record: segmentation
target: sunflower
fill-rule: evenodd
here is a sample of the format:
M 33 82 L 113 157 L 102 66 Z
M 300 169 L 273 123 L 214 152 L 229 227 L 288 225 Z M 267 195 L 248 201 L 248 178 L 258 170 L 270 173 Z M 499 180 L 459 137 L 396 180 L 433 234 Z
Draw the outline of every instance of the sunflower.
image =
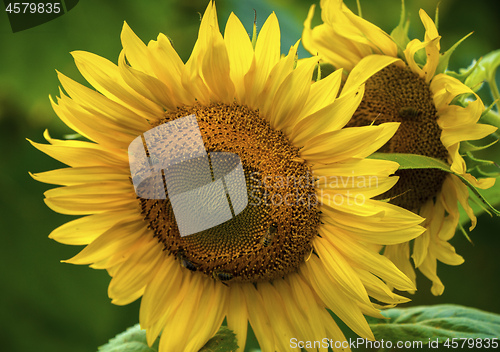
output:
M 272 13 L 262 27 L 254 46 L 239 19 L 231 13 L 223 36 L 220 32 L 214 3 L 210 2 L 202 18 L 198 39 L 188 61 L 184 64 L 164 34 L 145 45 L 125 23 L 121 35 L 123 47 L 117 65 L 89 52 L 72 52 L 81 74 L 96 90 L 90 89 L 59 73 L 59 79 L 64 90 L 52 105 L 60 119 L 87 140 L 55 140 L 45 133 L 48 144 L 31 143 L 38 149 L 70 167 L 31 175 L 42 182 L 64 186 L 46 191 L 45 203 L 56 212 L 72 215 L 85 215 L 54 230 L 49 237 L 67 245 L 87 245 L 80 253 L 65 262 L 107 270 L 111 277 L 108 293 L 114 304 L 125 305 L 141 297 L 140 322 L 151 345 L 161 333 L 159 351 L 198 351 L 226 320 L 228 327 L 236 333 L 240 351 L 244 350 L 249 322 L 263 351 L 291 351 L 291 338 L 310 342 L 328 337 L 336 341 L 346 340 L 329 311 L 341 318 L 356 334 L 373 340 L 374 336 L 362 314 L 380 317 L 379 308 L 409 301 L 388 289 L 415 290 L 413 283 L 389 260 L 377 252 L 380 246 L 403 243 L 422 234 L 421 217 L 410 211 L 373 199 L 396 184 L 397 162 L 364 159 L 387 142 L 397 129 L 399 122 L 343 129 L 362 99 L 365 79 L 396 60 L 382 56 L 361 59 L 340 91 L 342 70 L 312 84 L 312 77 L 319 58 L 310 58 L 296 65 L 297 41 L 286 56 L 280 56 L 280 31 L 276 16 Z M 164 168 L 163 161 L 170 158 L 179 159 Z M 146 177 L 145 168 L 158 177 Z
M 352 13 L 341 0 L 321 0 L 321 16 L 324 23 L 311 29 L 315 6 L 313 5 L 304 24 L 303 45 L 314 55 L 319 54 L 325 62 L 349 70 L 370 55 L 381 55 L 400 59 L 368 79 L 363 99 L 347 126 L 363 126 L 391 122 L 400 122 L 401 126 L 389 142 L 381 148 L 379 152 L 418 154 L 439 159 L 449 164 L 452 171 L 463 176 L 475 186 L 484 189 L 491 187 L 495 180 L 491 178 L 477 180 L 466 171 L 466 165 L 459 152 L 460 142 L 481 139 L 495 131 L 496 127 L 477 123 L 484 109 L 482 101 L 471 89 L 456 79 L 444 73 L 450 56 L 454 48 L 444 54 L 440 53 L 440 38 L 435 24 L 422 8 L 418 14 L 425 28 L 425 40 L 407 39 L 408 24 L 405 20 L 404 5 L 400 25 L 389 35 L 375 25 Z M 389 198 L 391 203 L 412 211 L 425 218 L 424 226 L 427 230 L 413 241 L 412 253 L 413 265 L 432 281 L 432 294 L 437 295 L 443 294 L 444 286 L 437 275 L 437 260 L 449 265 L 460 265 L 464 260 L 448 241 L 453 237 L 459 221 L 458 202 L 463 207 L 471 221 L 470 231 L 476 226 L 476 218 L 468 202 L 468 189 L 455 175 L 434 169 L 400 170 L 395 173 L 400 177 L 398 184 L 386 193 L 382 194 L 380 198 Z M 410 241 L 385 247 L 384 254 L 388 257 L 415 282 L 416 275 L 410 260 Z M 463 96 L 469 96 L 467 104 L 459 105 L 453 102 Z

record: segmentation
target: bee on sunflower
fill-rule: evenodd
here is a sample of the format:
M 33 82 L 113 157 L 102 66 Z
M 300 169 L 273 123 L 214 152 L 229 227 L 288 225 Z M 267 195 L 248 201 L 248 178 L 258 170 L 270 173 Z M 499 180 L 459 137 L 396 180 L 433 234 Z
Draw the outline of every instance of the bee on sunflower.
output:
M 371 126 L 343 128 L 361 103 L 366 80 L 398 59 L 381 55 L 361 59 L 342 86 L 342 70 L 311 84 L 318 57 L 296 63 L 297 42 L 285 57 L 280 55 L 280 28 L 275 14 L 270 15 L 253 42 L 237 17 L 231 13 L 222 36 L 219 29 L 215 4 L 210 2 L 203 16 L 197 41 L 188 62 L 182 62 L 169 39 L 162 34 L 145 45 L 125 23 L 121 35 L 123 47 L 117 65 L 97 55 L 80 51 L 72 53 L 82 75 L 95 89 L 90 89 L 59 73 L 63 90 L 51 104 L 59 118 L 88 141 L 52 139 L 46 131 L 47 144 L 30 142 L 38 149 L 70 167 L 31 175 L 38 181 L 63 186 L 45 191 L 45 203 L 56 212 L 84 216 L 56 228 L 49 237 L 68 245 L 87 245 L 80 253 L 65 262 L 107 270 L 112 278 L 107 292 L 115 304 L 125 305 L 141 297 L 140 322 L 151 345 L 161 333 L 159 351 L 198 351 L 226 320 L 228 327 L 236 333 L 240 351 L 244 350 L 249 322 L 263 351 L 289 351 L 291 337 L 313 341 L 328 336 L 340 342 L 346 339 L 330 314 L 331 310 L 356 333 L 364 338 L 375 339 L 363 315 L 382 317 L 378 309 L 409 300 L 390 291 L 389 286 L 405 291 L 415 290 L 414 284 L 387 258 L 377 252 L 379 246 L 402 244 L 423 234 L 422 217 L 406 209 L 373 198 L 387 191 L 397 183 L 396 162 L 365 159 L 391 139 L 401 123 L 389 122 Z M 181 138 L 196 135 L 212 163 L 217 152 L 238 156 L 247 192 L 235 198 L 227 177 L 219 177 L 211 164 L 207 183 L 222 181 L 233 218 L 195 233 L 183 234 L 168 185 L 166 196 L 146 196 L 137 190 L 131 145 L 142 139 L 151 170 L 162 165 L 162 153 L 153 155 L 149 138 L 159 127 L 169 125 L 189 116 L 196 127 L 195 132 L 183 129 L 153 147 L 173 151 L 189 148 L 194 140 Z M 199 204 L 209 203 L 217 211 L 216 193 L 205 193 Z M 196 176 L 198 165 L 190 161 L 179 172 Z M 242 211 L 233 200 L 243 198 L 249 201 Z M 158 180 L 164 182 L 169 177 L 163 172 Z
M 321 0 L 321 16 L 323 23 L 311 29 L 315 6 L 311 6 L 308 16 L 304 23 L 303 45 L 311 54 L 321 56 L 323 61 L 351 72 L 360 61 L 372 55 L 380 55 L 399 59 L 368 79 L 362 101 L 347 126 L 365 126 L 398 121 L 401 125 L 397 132 L 378 152 L 420 155 L 437 159 L 448 164 L 453 174 L 437 169 L 401 169 L 394 174 L 401 177 L 396 186 L 380 196 L 425 218 L 423 225 L 427 230 L 414 241 L 384 247 L 384 254 L 415 282 L 416 278 L 414 267 L 432 281 L 432 294 L 437 295 L 443 294 L 444 286 L 437 274 L 437 261 L 450 265 L 460 265 L 464 260 L 448 241 L 453 237 L 459 223 L 459 202 L 471 220 L 470 231 L 474 228 L 477 220 L 469 204 L 468 188 L 457 175 L 468 181 L 475 187 L 483 189 L 491 188 L 495 181 L 494 177 L 477 179 L 467 172 L 467 166 L 459 151 L 461 142 L 481 139 L 493 133 L 497 127 L 477 123 L 484 110 L 483 102 L 470 88 L 457 79 L 446 73 L 449 58 L 458 43 L 445 53 L 440 52 L 440 35 L 433 21 L 422 8 L 418 14 L 425 28 L 424 41 L 408 38 L 409 23 L 405 19 L 404 0 L 400 23 L 390 35 L 372 23 L 356 15 L 340 0 Z M 465 96 L 461 105 L 455 102 Z

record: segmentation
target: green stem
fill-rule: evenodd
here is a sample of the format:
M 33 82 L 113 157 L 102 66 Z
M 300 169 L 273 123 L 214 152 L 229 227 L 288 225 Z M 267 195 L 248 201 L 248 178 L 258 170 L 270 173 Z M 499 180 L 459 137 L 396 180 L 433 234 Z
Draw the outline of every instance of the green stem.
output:
M 482 121 L 485 123 L 487 123 L 497 127 L 500 128 L 500 114 L 497 112 L 493 110 L 490 110 L 488 113 L 481 117 Z
M 496 67 L 495 70 L 491 73 L 491 77 L 488 81 L 488 83 L 490 87 L 492 95 L 494 100 L 496 100 L 500 99 L 500 92 L 495 78 L 496 76 Z
M 498 128 L 498 130 L 492 134 L 498 139 L 500 139 L 500 115 L 498 111 L 499 104 L 500 98 L 500 92 L 496 80 L 496 73 L 498 65 L 490 72 L 490 77 L 488 81 L 492 96 L 494 101 L 496 101 L 496 111 L 490 110 L 488 114 L 486 114 L 482 120 L 489 124 L 494 126 Z
M 492 125 L 498 128 L 499 129 L 492 134 L 495 138 L 500 139 L 500 113 L 491 109 L 488 113 L 481 117 L 481 122 L 487 124 Z M 498 88 L 497 90 L 497 95 L 498 93 Z

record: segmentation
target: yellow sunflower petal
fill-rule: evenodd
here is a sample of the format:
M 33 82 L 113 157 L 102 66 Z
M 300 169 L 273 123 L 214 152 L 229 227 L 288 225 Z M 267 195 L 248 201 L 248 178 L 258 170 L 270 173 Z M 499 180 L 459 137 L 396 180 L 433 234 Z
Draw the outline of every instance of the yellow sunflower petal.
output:
M 211 296 L 210 292 L 205 293 L 204 290 L 206 288 L 205 279 L 200 275 L 193 275 L 191 284 L 191 288 L 183 298 L 176 310 L 171 315 L 163 330 L 159 346 L 159 351 L 178 351 L 182 350 L 192 352 L 198 351 L 202 346 L 191 345 L 190 350 L 186 349 L 193 321 L 196 321 L 196 312 L 200 305 L 201 299 L 206 296 Z M 204 334 L 206 329 L 214 329 L 207 324 L 200 333 Z
M 365 177 L 369 178 L 368 181 L 375 181 L 380 177 L 387 177 L 391 175 L 399 168 L 399 164 L 392 161 L 369 159 L 353 159 L 333 164 L 321 165 L 321 164 L 311 166 L 314 173 L 319 179 L 319 183 L 343 182 L 342 180 L 346 182 L 355 182 L 357 177 Z
M 296 64 L 297 51 L 299 43 L 298 40 L 295 45 L 291 46 L 287 55 L 275 65 L 271 71 L 263 89 L 259 95 L 258 100 L 261 107 L 259 110 L 267 119 L 274 119 L 271 113 L 273 107 L 274 99 L 269 99 L 269 97 L 274 97 L 278 89 L 282 86 L 283 82 L 293 71 Z
M 455 234 L 459 219 L 458 211 L 456 212 L 452 212 L 448 214 L 448 215 L 444 217 L 441 228 L 438 234 L 438 238 L 441 240 L 445 241 L 449 241 L 454 235 Z M 456 207 L 456 203 L 457 205 L 456 199 L 454 203 Z M 443 203 L 442 200 L 441 203 Z
M 69 166 L 76 167 L 90 167 L 98 165 L 105 166 L 111 166 L 122 165 L 121 161 L 116 159 L 116 155 L 103 149 L 103 148 L 95 144 L 83 142 L 75 145 L 67 143 L 63 145 L 51 145 L 41 144 L 28 140 L 34 147 L 55 159 Z
M 342 236 L 342 241 L 336 240 L 330 236 L 326 236 L 330 243 L 340 251 L 346 257 L 355 262 L 357 266 L 370 272 L 376 275 L 400 290 L 415 290 L 414 284 L 388 259 L 380 254 L 371 252 L 370 250 L 348 238 L 341 230 L 337 233 Z
M 200 103 L 207 104 L 210 100 L 210 91 L 203 79 L 202 70 L 203 62 L 206 52 L 211 44 L 210 40 L 213 36 L 213 32 L 219 30 L 215 5 L 214 1 L 210 1 L 206 9 L 201 21 L 198 37 L 190 57 L 187 61 L 181 76 L 181 80 L 184 88 L 192 94 Z
M 178 286 L 182 272 L 181 268 L 172 256 L 164 256 L 158 265 L 157 264 L 158 269 L 150 283 L 147 287 L 141 302 L 141 307 L 139 319 L 140 323 L 143 328 L 149 328 L 163 316 L 166 310 L 171 306 L 172 296 L 182 293 Z M 148 341 L 152 338 L 153 342 L 156 338 L 156 336 L 151 337 L 151 333 L 147 332 Z M 160 305 L 158 302 L 165 302 L 165 304 Z
M 207 85 L 214 95 L 213 99 L 227 103 L 231 103 L 234 98 L 235 87 L 230 77 L 230 69 L 228 53 L 223 38 L 217 26 L 217 29 L 213 28 L 209 33 L 210 33 L 209 41 L 205 56 L 202 63 L 202 67 L 203 77 Z
M 325 309 L 324 304 L 319 298 L 309 283 L 297 273 L 286 278 L 285 279 L 289 285 L 292 291 L 292 295 L 294 299 L 299 305 L 306 316 L 308 316 L 310 326 L 313 330 L 313 336 L 317 337 L 313 339 L 318 339 L 318 337 L 331 336 L 334 338 L 340 337 L 334 334 L 328 336 L 328 330 L 339 330 L 337 325 Z M 325 313 L 331 320 L 324 319 Z M 329 321 L 325 324 L 325 320 Z
M 318 307 L 314 303 L 314 298 L 311 296 L 307 306 L 315 307 L 304 313 L 299 307 L 304 307 L 292 296 L 292 287 L 284 280 L 276 280 L 273 284 L 280 295 L 290 321 L 304 322 L 300 324 L 296 324 L 297 334 L 296 338 L 300 340 L 320 340 L 325 334 L 325 329 L 320 322 L 317 312 Z M 292 280 L 300 280 L 303 285 L 308 285 L 300 279 L 297 275 L 293 275 Z
M 96 214 L 108 211 L 129 210 L 127 209 L 135 208 L 136 203 L 128 199 L 120 199 L 117 197 L 110 200 L 103 200 L 87 199 L 83 197 L 78 197 L 70 196 L 68 197 L 53 197 L 44 199 L 45 204 L 51 209 L 62 214 L 71 215 L 81 215 Z M 69 203 L 71 202 L 80 202 L 78 203 Z
M 166 110 L 175 110 L 178 104 L 172 96 L 170 89 L 165 84 L 155 77 L 142 72 L 132 67 L 127 63 L 125 49 L 120 54 L 118 64 L 119 72 L 126 83 L 130 86 L 140 95 Z
M 274 96 L 269 115 L 271 117 L 270 122 L 271 127 L 278 130 L 283 130 L 285 126 L 291 126 L 296 123 L 308 98 L 311 85 L 312 74 L 317 62 L 317 58 L 309 58 L 286 77 Z M 294 89 L 290 90 L 291 85 Z
M 73 215 L 80 215 L 93 214 L 120 209 L 125 210 L 131 207 L 136 208 L 133 200 L 125 195 L 131 196 L 134 192 L 130 189 L 130 185 L 122 185 L 111 182 L 100 182 L 102 183 L 75 185 L 51 189 L 44 193 L 45 197 L 44 202 L 53 210 L 64 214 Z
M 368 126 L 353 128 L 347 128 L 340 130 L 322 134 L 308 141 L 300 152 L 301 157 L 315 162 L 326 163 L 324 164 L 342 161 L 351 158 L 356 158 L 365 157 L 377 150 L 389 140 L 394 134 L 399 126 L 399 123 L 385 123 L 377 126 Z
M 241 287 L 234 284 L 230 289 L 228 300 L 227 326 L 236 334 L 236 338 L 238 342 L 238 350 L 235 352 L 242 352 L 244 351 L 247 338 L 248 316 L 247 304 Z
M 241 22 L 233 13 L 231 13 L 225 27 L 224 39 L 228 54 L 230 71 L 230 76 L 236 91 L 236 96 L 240 102 L 242 101 L 245 95 L 244 77 L 249 70 L 254 56 L 254 52 L 252 46 L 249 36 Z
M 115 168 L 98 166 L 94 166 L 90 167 L 69 168 L 53 170 L 40 173 L 30 174 L 33 178 L 41 182 L 60 185 L 72 185 L 97 182 L 109 182 L 114 181 L 119 182 L 130 183 L 128 175 L 121 170 Z
M 162 314 L 157 321 L 147 328 L 147 341 L 150 347 L 162 331 L 171 331 L 172 320 L 184 300 L 190 295 L 190 297 L 199 297 L 198 295 L 194 296 L 190 291 L 194 284 L 198 283 L 194 277 L 182 276 L 177 281 L 177 286 L 174 290 L 168 291 L 169 295 L 165 304 L 161 308 L 163 309 Z M 177 345 L 178 341 L 177 336 L 170 336 L 169 344 L 173 343 Z M 165 347 L 160 347 L 160 350 L 165 349 Z M 185 334 L 180 336 L 186 338 Z M 193 303 L 197 304 L 197 300 Z M 196 286 L 198 290 L 199 286 Z
M 328 0 L 324 2 L 328 5 L 328 2 L 333 3 L 342 4 L 342 13 L 346 18 L 346 19 L 352 23 L 352 28 L 349 24 L 345 29 L 341 27 L 339 31 L 341 35 L 345 36 L 348 39 L 355 40 L 358 45 L 363 44 L 370 46 L 372 51 L 382 53 L 385 55 L 395 57 L 397 56 L 397 46 L 388 34 L 375 25 L 364 19 L 356 15 L 340 0 Z M 336 11 L 332 8 L 333 11 Z
M 410 293 L 414 293 L 416 289 L 415 285 L 416 279 L 416 274 L 414 269 L 410 261 L 410 246 L 409 242 L 392 245 L 386 246 L 384 250 L 384 257 L 389 258 L 404 275 L 411 280 L 413 288 L 408 290 Z
M 71 53 L 80 72 L 87 81 L 100 92 L 111 100 L 123 105 L 132 110 L 145 114 L 149 114 L 155 116 L 161 116 L 162 112 L 161 107 L 147 99 L 140 96 L 132 91 L 123 80 L 116 65 L 109 61 L 97 55 L 88 52 L 80 51 L 75 51 Z
M 426 230 L 423 234 L 415 239 L 413 252 L 412 257 L 414 262 L 415 268 L 418 268 L 425 259 L 427 255 L 427 252 L 429 248 L 430 238 L 430 232 Z
M 318 81 L 316 81 L 311 85 L 309 97 L 303 110 L 303 115 L 308 116 L 324 108 L 329 105 L 333 102 L 332 98 L 336 97 L 339 91 L 341 86 L 342 77 L 343 69 L 339 69 Z
M 242 284 L 242 288 L 248 308 L 249 320 L 256 337 L 263 352 L 270 352 L 274 351 L 275 342 L 274 337 L 270 334 L 274 329 L 269 320 L 267 313 L 264 308 L 264 304 L 261 296 L 257 289 L 251 284 Z
M 369 78 L 382 69 L 395 62 L 401 62 L 398 58 L 380 55 L 372 55 L 362 58 L 357 65 L 352 69 L 342 90 L 342 94 L 348 92 L 352 89 L 356 90 L 359 85 L 365 83 Z
M 66 96 L 60 91 L 61 98 L 57 97 L 57 105 L 53 100 L 51 96 L 50 98 L 52 107 L 60 119 L 68 125 L 71 129 L 92 141 L 110 149 L 119 148 L 127 148 L 135 136 L 133 127 L 128 128 L 124 127 L 122 122 L 113 121 L 102 115 L 95 112 L 91 112 L 86 110 L 77 104 L 71 99 Z
M 422 69 L 415 60 L 415 56 L 418 51 L 425 49 L 431 58 L 435 58 L 439 52 L 438 48 L 440 36 L 431 41 L 422 42 L 416 38 L 409 43 L 404 51 L 405 57 L 408 64 L 412 71 L 419 75 L 419 77 L 424 78 L 426 82 L 430 82 L 431 77 L 432 78 L 438 63 L 438 61 L 429 59 L 426 63 Z
M 398 182 L 398 177 L 391 177 L 389 178 L 384 178 L 375 182 L 358 181 L 356 182 L 348 182 L 347 186 L 338 187 L 335 183 L 332 187 L 328 185 L 318 185 L 316 193 L 322 204 L 336 203 L 349 205 L 354 202 L 362 204 L 368 199 L 386 192 L 394 186 Z
M 359 91 L 351 93 L 351 95 L 345 94 L 341 97 L 337 99 L 331 104 L 315 112 L 299 121 L 292 129 L 290 136 L 291 141 L 298 146 L 302 146 L 306 144 L 312 139 L 320 134 L 336 131 L 344 126 L 349 120 L 361 101 L 363 93 L 363 88 L 361 87 Z
M 124 220 L 130 220 L 136 218 L 138 222 L 140 217 L 137 213 L 137 209 L 132 209 L 127 211 L 112 212 L 108 212 L 86 216 L 66 223 L 55 229 L 50 233 L 49 237 L 61 243 L 75 245 L 85 245 L 90 243 L 106 231 L 118 223 Z
M 263 282 L 256 285 L 259 291 L 266 299 L 263 300 L 264 306 L 267 312 L 276 337 L 275 343 L 280 351 L 293 351 L 293 350 L 289 343 L 292 338 L 298 334 L 290 323 L 291 321 L 287 314 L 286 308 L 283 303 L 283 299 L 275 287 L 268 282 Z
M 371 304 L 367 293 L 361 281 L 344 257 L 333 247 L 329 243 L 328 241 L 321 238 L 319 238 L 314 241 L 314 247 L 316 250 L 323 263 L 325 268 L 328 272 L 340 285 L 346 294 L 356 299 L 369 305 Z
M 458 200 L 466 213 L 471 220 L 471 224 L 470 231 L 474 228 L 477 222 L 476 216 L 468 203 L 468 198 L 469 196 L 468 189 L 455 175 L 449 175 L 444 181 L 440 198 L 444 207 L 451 217 L 449 221 L 453 223 L 449 225 L 454 226 L 453 230 L 455 230 L 459 219 L 459 213 L 457 203 Z M 454 235 L 454 231 L 447 230 L 450 232 L 442 233 L 440 235 L 442 240 L 448 240 Z
M 380 226 L 383 220 L 377 222 L 370 219 L 365 219 L 355 218 L 352 220 L 358 220 L 358 223 L 353 223 L 348 221 L 349 217 L 344 215 L 341 220 L 332 220 L 325 218 L 325 226 L 319 230 L 320 233 L 325 234 L 331 233 L 333 234 L 341 232 L 342 230 L 350 232 L 353 239 L 357 239 L 366 243 L 391 245 L 411 240 L 422 234 L 425 230 L 424 228 L 415 226 L 410 226 L 406 228 L 398 228 L 398 224 L 383 231 L 383 227 Z M 328 208 L 324 207 L 326 214 Z M 334 234 L 332 237 L 336 237 Z
M 78 254 L 65 262 L 76 264 L 91 264 L 108 258 L 112 254 L 114 255 L 126 252 L 140 239 L 140 234 L 145 228 L 145 224 L 134 220 L 132 221 L 124 221 L 116 224 L 93 241 Z
M 430 82 L 434 75 L 437 67 L 439 63 L 440 55 L 440 37 L 438 32 L 436 26 L 432 20 L 423 9 L 419 9 L 419 15 L 421 20 L 426 30 L 425 35 L 425 41 L 433 43 L 426 47 L 426 63 L 423 68 L 425 75 L 426 82 Z
M 127 55 L 127 60 L 130 64 L 130 65 L 148 75 L 153 76 L 154 72 L 150 64 L 149 57 L 146 45 L 142 41 L 132 30 L 126 22 L 124 22 L 120 36 L 123 48 Z
M 465 178 L 472 184 L 476 187 L 482 189 L 487 189 L 491 187 L 496 183 L 496 179 L 494 178 L 485 178 L 477 179 L 473 176 L 469 174 L 465 174 L 464 177 Z
M 498 129 L 494 126 L 483 124 L 476 124 L 472 126 L 453 128 L 448 128 L 442 131 L 441 138 L 443 145 L 447 147 L 462 141 L 471 140 L 477 140 L 485 137 L 489 135 Z
M 431 83 L 430 88 L 433 93 L 433 100 L 436 107 L 439 111 L 444 108 L 451 103 L 454 98 L 458 95 L 465 94 L 471 94 L 478 98 L 471 89 L 457 79 L 453 77 L 449 76 L 445 74 L 438 74 L 433 78 Z M 477 100 L 478 103 L 482 104 L 481 100 Z M 476 116 L 479 120 L 480 115 Z
M 337 67 L 343 67 L 349 70 L 362 58 L 371 54 L 384 54 L 388 56 L 397 57 L 397 46 L 389 35 L 373 24 L 360 17 L 353 14 L 341 0 L 321 1 L 323 24 L 311 30 L 311 22 L 314 12 L 314 7 L 311 7 L 307 18 L 304 24 L 304 29 L 303 36 L 305 48 L 313 54 L 319 51 L 328 61 Z
M 301 270 L 308 279 L 311 285 L 315 290 L 319 296 L 335 313 L 340 318 L 357 334 L 363 338 L 374 339 L 373 334 L 360 309 L 351 298 L 340 292 L 343 292 L 332 287 L 332 280 L 326 272 L 320 260 L 313 256 L 312 258 L 301 267 Z
M 437 122 L 440 128 L 444 130 L 450 128 L 456 128 L 470 125 L 475 124 L 481 115 L 484 108 L 484 106 L 477 100 L 473 102 L 469 102 L 467 108 L 455 105 L 451 105 L 445 106 L 440 109 L 440 114 Z
M 84 109 L 92 113 L 95 113 L 106 118 L 120 126 L 128 127 L 129 130 L 146 131 L 149 127 L 147 121 L 136 114 L 125 106 L 106 98 L 105 96 L 74 81 L 60 73 L 58 73 L 58 78 L 64 89 L 71 97 L 78 104 Z M 152 115 L 146 114 L 147 117 Z
M 433 283 L 431 289 L 432 294 L 436 296 L 441 295 L 444 291 L 444 286 L 439 278 L 436 274 L 437 267 L 437 263 L 435 258 L 429 255 L 419 268 L 420 271 Z
M 148 44 L 148 51 L 149 57 L 152 63 L 152 68 L 155 74 L 163 83 L 169 87 L 172 95 L 179 104 L 193 104 L 195 100 L 193 96 L 185 89 L 182 83 L 181 78 L 184 71 L 184 64 L 172 45 L 169 39 L 164 34 L 159 34 L 156 41 L 150 41 Z
M 467 214 L 471 221 L 471 225 L 469 229 L 471 231 L 474 229 L 477 223 L 477 219 L 472 209 L 468 203 L 469 193 L 468 189 L 455 175 L 451 175 L 450 179 L 454 186 L 456 198 L 460 204 Z
M 382 280 L 368 271 L 364 270 L 354 267 L 353 269 L 359 277 L 366 289 L 369 295 L 379 301 L 387 303 L 394 305 L 396 304 L 405 303 L 410 301 L 410 299 L 396 294 L 392 292 Z
M 315 5 L 313 4 L 310 8 L 308 15 L 304 23 L 304 28 L 302 38 L 303 46 L 313 55 L 317 55 L 321 51 L 321 57 L 327 62 L 332 63 L 335 67 L 340 68 L 350 69 L 360 60 L 360 55 L 354 44 L 350 41 L 342 40 L 342 38 L 332 32 L 331 27 L 326 24 L 319 25 L 311 29 L 311 25 L 314 15 Z M 335 51 L 331 49 L 335 47 Z
M 108 288 L 108 294 L 114 304 L 121 305 L 125 305 L 131 303 L 141 296 L 144 289 L 154 276 L 158 262 L 163 255 L 163 249 L 154 238 L 144 239 L 143 243 L 135 248 L 128 260 L 122 263 L 114 274 Z
M 440 240 L 438 237 L 430 247 L 430 251 L 436 258 L 438 260 L 448 265 L 460 265 L 464 262 L 464 258 L 456 253 L 455 249 L 450 243 Z
M 425 219 L 412 212 L 389 203 L 376 200 L 366 199 L 364 203 L 357 203 L 353 201 L 349 204 L 339 204 L 335 202 L 331 202 L 322 206 L 322 209 L 325 213 L 324 221 L 334 224 L 339 227 L 343 224 L 358 233 L 363 229 L 370 233 L 380 232 L 382 234 L 387 231 L 398 231 L 403 232 L 407 229 L 418 229 L 421 233 L 424 229 L 417 226 Z M 379 244 L 389 244 L 384 242 L 387 239 L 381 237 Z M 373 239 L 377 238 L 374 235 Z
M 245 76 L 245 84 L 246 98 L 244 102 L 248 104 L 251 107 L 256 106 L 258 96 L 263 89 L 269 75 L 274 66 L 278 63 L 280 55 L 280 33 L 279 24 L 276 16 L 273 12 L 268 18 L 260 30 L 255 47 L 255 56 L 253 66 Z
M 219 329 L 223 321 L 226 314 L 227 296 L 229 289 L 223 285 L 210 280 L 204 280 L 204 286 L 202 289 L 202 294 L 198 308 L 195 317 L 191 317 L 191 325 L 189 321 L 185 329 L 190 331 L 185 349 L 187 351 L 197 352 L 210 338 L 214 336 Z
M 347 352 L 351 350 L 345 348 L 348 342 L 344 335 L 342 331 L 335 322 L 329 312 L 325 310 L 320 310 L 321 317 L 320 321 L 326 328 L 326 336 L 330 337 L 334 341 L 338 341 L 343 343 L 339 346 L 334 343 L 333 352 Z
M 425 222 L 423 226 L 427 229 L 422 235 L 415 239 L 413 248 L 413 252 L 412 257 L 416 268 L 422 263 L 425 258 L 427 254 L 431 239 L 432 233 L 439 232 L 441 227 L 441 222 L 444 216 L 444 208 L 441 203 L 433 204 L 435 203 L 429 199 L 420 209 L 419 213 L 424 219 L 425 217 Z

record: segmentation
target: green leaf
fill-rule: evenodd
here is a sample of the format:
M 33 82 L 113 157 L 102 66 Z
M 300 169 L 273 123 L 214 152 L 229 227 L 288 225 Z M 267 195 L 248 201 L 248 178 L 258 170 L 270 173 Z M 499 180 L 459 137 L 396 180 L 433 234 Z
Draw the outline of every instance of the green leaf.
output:
M 158 352 L 159 339 L 158 338 L 150 348 L 147 344 L 146 335 L 146 331 L 141 329 L 139 324 L 137 324 L 112 339 L 105 345 L 98 348 L 98 352 Z M 205 344 L 199 352 L 226 352 L 235 351 L 238 347 L 235 334 L 231 330 L 224 326 L 221 327 L 217 334 Z
M 438 169 L 452 174 L 458 177 L 481 201 L 487 208 L 491 212 L 500 217 L 500 212 L 489 203 L 478 190 L 477 188 L 461 175 L 452 171 L 448 164 L 438 159 L 414 154 L 392 153 L 374 153 L 369 157 L 375 159 L 388 160 L 397 162 L 400 166 L 399 169 Z
M 457 226 L 458 231 L 460 231 L 465 238 L 469 241 L 469 243 L 473 244 L 473 242 L 469 235 L 465 229 L 462 224 L 462 221 L 460 221 Z M 467 217 L 467 221 L 469 221 L 467 214 L 464 215 Z M 462 215 L 461 213 L 460 215 Z
M 462 153 L 478 151 L 483 150 L 492 146 L 498 142 L 498 140 L 494 140 L 494 141 L 486 145 L 482 146 L 478 146 L 468 141 L 464 141 L 460 143 L 460 152 Z M 460 154 L 463 155 L 465 154 Z
M 435 74 L 444 73 L 446 70 L 448 66 L 450 58 L 456 48 L 467 38 L 471 35 L 472 35 L 472 32 L 465 36 L 453 45 L 453 46 L 440 56 L 438 66 L 437 66 Z
M 500 182 L 496 182 L 494 186 L 488 189 L 481 191 L 482 195 L 487 198 L 490 203 L 496 205 L 500 204 Z M 489 213 L 489 211 L 479 202 L 474 202 L 474 199 L 472 197 L 473 202 L 469 203 L 475 215 L 478 216 L 484 212 Z M 463 225 L 467 224 L 471 221 L 468 216 L 462 208 L 459 208 L 460 216 L 459 223 Z
M 233 331 L 228 328 L 222 325 L 221 327 L 216 335 L 206 343 L 206 345 L 199 352 L 224 352 L 235 351 L 238 347 L 236 336 Z
M 398 48 L 398 56 L 405 57 L 403 52 L 410 40 L 408 36 L 409 26 L 410 22 L 406 18 L 406 13 L 405 4 L 404 0 L 402 0 L 402 6 L 399 24 L 393 29 L 390 35 L 396 44 Z
M 98 352 L 154 352 L 158 351 L 159 339 L 150 347 L 148 346 L 146 338 L 146 331 L 141 329 L 139 323 L 134 326 L 129 328 L 124 332 L 118 335 L 112 339 L 106 344 L 98 348 Z
M 468 171 L 481 166 L 497 166 L 497 165 L 494 161 L 483 159 L 477 158 L 479 157 L 474 156 L 472 152 L 467 152 L 464 156 L 464 160 L 465 160 L 468 167 L 468 168 L 467 172 L 471 173 Z
M 495 100 L 500 99 L 500 94 L 496 83 L 495 74 L 497 69 L 500 65 L 500 50 L 496 50 L 489 53 L 479 60 L 477 64 L 474 69 L 465 81 L 465 84 L 470 87 L 473 87 L 479 85 L 485 81 L 489 84 L 491 91 L 492 95 Z
M 363 18 L 361 4 L 360 5 L 360 0 L 356 0 L 358 12 L 358 16 L 361 18 Z
M 313 77 L 317 77 L 316 81 L 318 81 L 325 78 L 335 71 L 336 70 L 334 66 L 330 64 L 326 63 L 319 63 L 321 64 L 317 65 L 313 72 Z
M 495 178 L 500 177 L 500 171 L 497 171 L 493 172 L 483 169 L 487 166 L 483 165 L 478 165 L 473 171 L 473 172 L 479 174 L 481 178 L 482 177 Z M 497 169 L 495 170 L 500 170 L 500 168 L 498 164 L 494 163 L 493 166 Z M 498 203 L 494 203 L 490 201 L 491 204 L 496 204 Z M 485 198 L 484 192 L 481 192 Z
M 479 122 L 489 124 L 498 128 L 493 134 L 492 132 L 492 137 L 499 139 L 500 139 L 500 114 L 496 111 L 492 110 L 490 105 L 490 107 L 481 115 Z M 499 100 L 498 98 L 492 105 L 494 104 L 498 104 Z
M 461 81 L 461 82 L 465 84 L 465 81 L 477 67 L 480 63 L 474 59 L 469 67 L 465 68 L 461 68 L 458 73 L 450 70 L 446 70 L 446 74 Z M 479 86 L 481 86 L 481 81 L 479 81 Z M 472 89 L 470 86 L 468 87 Z M 475 89 L 472 90 L 476 91 Z
M 67 140 L 75 140 L 83 137 L 81 136 L 83 135 L 76 133 L 72 134 L 67 134 L 63 135 L 63 138 Z
M 377 340 L 404 341 L 417 341 L 428 342 L 436 339 L 459 338 L 496 338 L 500 337 L 500 315 L 483 311 L 473 308 L 456 305 L 444 304 L 445 305 L 425 306 L 420 306 L 409 308 L 395 308 L 382 311 L 382 314 L 390 320 L 367 318 L 371 328 Z

